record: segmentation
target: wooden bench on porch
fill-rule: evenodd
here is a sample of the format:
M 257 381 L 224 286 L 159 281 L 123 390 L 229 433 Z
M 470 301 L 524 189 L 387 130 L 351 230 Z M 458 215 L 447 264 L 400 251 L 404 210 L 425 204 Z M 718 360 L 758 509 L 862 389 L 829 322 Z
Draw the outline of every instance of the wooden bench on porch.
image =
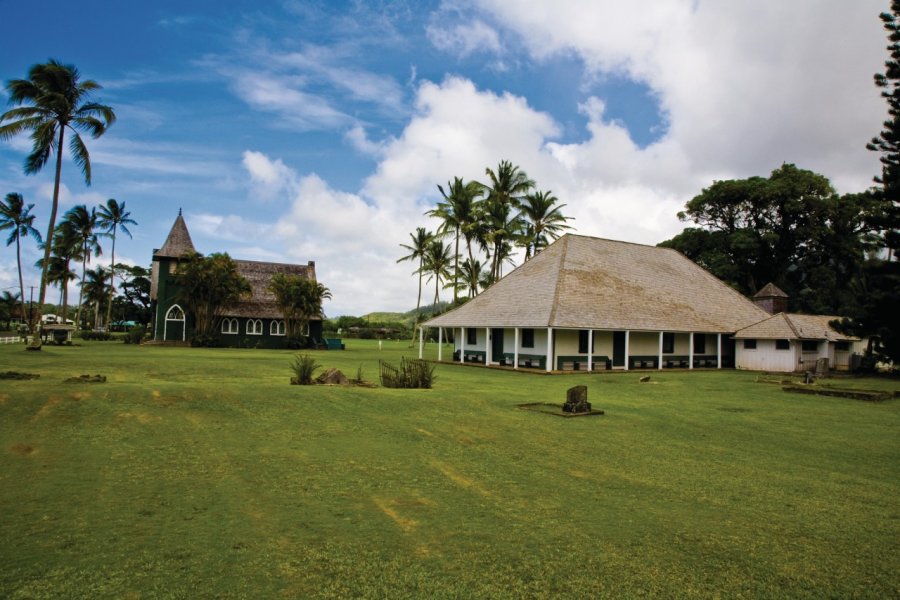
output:
M 525 368 L 534 368 L 545 369 L 546 365 L 546 357 L 542 355 L 522 354 L 518 354 L 518 366 Z M 515 355 L 512 353 L 504 353 L 501 362 L 501 364 L 512 366 L 515 360 Z
M 659 355 L 633 355 L 629 357 L 629 369 L 653 368 L 654 369 L 659 367 Z
M 573 356 L 557 356 L 557 370 L 563 371 L 580 370 L 587 370 L 587 355 L 575 355 Z M 612 365 L 608 356 L 592 356 L 592 371 L 603 370 L 610 370 Z

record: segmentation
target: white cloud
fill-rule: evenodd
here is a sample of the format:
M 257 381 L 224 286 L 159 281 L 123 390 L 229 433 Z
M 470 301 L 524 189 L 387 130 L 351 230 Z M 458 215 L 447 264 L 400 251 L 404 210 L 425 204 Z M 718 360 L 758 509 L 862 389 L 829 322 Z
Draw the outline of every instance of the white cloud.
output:
M 500 54 L 503 50 L 496 30 L 478 18 L 467 23 L 459 23 L 447 26 L 443 16 L 434 19 L 426 28 L 427 37 L 435 47 L 442 51 L 448 52 L 463 58 L 478 52 L 483 52 L 493 54 Z
M 272 160 L 262 153 L 254 151 L 247 151 L 243 152 L 242 164 L 250 176 L 253 196 L 265 200 L 271 200 L 290 186 L 294 179 L 294 172 L 285 165 L 281 159 Z

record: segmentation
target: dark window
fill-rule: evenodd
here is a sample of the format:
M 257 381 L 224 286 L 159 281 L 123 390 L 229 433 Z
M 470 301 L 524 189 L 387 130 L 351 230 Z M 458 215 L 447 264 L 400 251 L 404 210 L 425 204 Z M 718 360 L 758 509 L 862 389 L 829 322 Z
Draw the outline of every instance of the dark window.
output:
M 835 350 L 838 351 L 849 351 L 850 349 L 850 343 L 847 341 L 837 341 L 839 342 L 835 342 Z
M 693 341 L 694 339 L 694 354 L 704 354 L 706 351 L 706 336 L 703 334 L 698 335 L 694 333 Z
M 775 350 L 790 350 L 790 341 L 786 339 L 779 339 L 775 340 Z
M 743 341 L 743 345 L 744 349 L 751 350 L 755 350 L 757 347 L 757 340 L 755 339 L 744 339 Z
M 522 342 L 521 344 L 523 348 L 534 348 L 534 329 L 530 328 L 520 330 L 522 331 Z
M 807 352 L 818 352 L 818 342 L 814 340 L 807 340 L 802 342 L 802 351 Z
M 466 345 L 475 345 L 477 342 L 477 329 L 473 328 L 467 328 L 466 333 Z
M 589 343 L 589 330 L 579 330 L 579 347 L 578 352 L 581 354 L 587 354 L 589 349 L 588 347 Z
M 663 353 L 670 354 L 674 352 L 675 334 L 673 333 L 663 333 Z

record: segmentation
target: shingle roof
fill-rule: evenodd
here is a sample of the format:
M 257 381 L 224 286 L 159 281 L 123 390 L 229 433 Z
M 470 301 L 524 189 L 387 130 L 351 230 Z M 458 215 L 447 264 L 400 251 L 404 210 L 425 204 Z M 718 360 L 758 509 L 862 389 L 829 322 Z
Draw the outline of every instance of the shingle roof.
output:
M 759 322 L 738 330 L 735 334 L 735 339 L 797 339 L 839 341 L 856 340 L 857 338 L 839 333 L 830 326 L 829 322 L 840 318 L 835 316 L 821 315 L 809 315 L 790 313 L 779 313 Z
M 179 258 L 186 254 L 196 252 L 187 227 L 180 211 L 174 223 L 162 248 L 154 252 L 154 256 L 175 258 Z
M 283 314 L 277 306 L 274 295 L 268 288 L 270 280 L 277 273 L 282 273 L 302 276 L 315 280 L 315 265 L 312 261 L 307 265 L 251 261 L 234 259 L 238 273 L 247 279 L 251 285 L 252 295 L 250 299 L 227 311 L 224 316 L 237 317 L 272 318 L 282 318 Z
M 464 305 L 426 322 L 427 327 L 545 327 L 587 329 L 728 333 L 767 317 L 768 313 L 675 250 L 611 240 L 566 234 L 543 251 Z
M 754 295 L 754 298 L 775 297 L 779 297 L 788 298 L 788 295 L 783 291 L 772 283 L 768 283 Z

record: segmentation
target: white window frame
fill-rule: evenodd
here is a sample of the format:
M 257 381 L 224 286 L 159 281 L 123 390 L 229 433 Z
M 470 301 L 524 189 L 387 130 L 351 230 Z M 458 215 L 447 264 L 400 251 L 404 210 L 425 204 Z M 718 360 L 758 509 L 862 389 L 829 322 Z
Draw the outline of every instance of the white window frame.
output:
M 247 335 L 263 335 L 263 325 L 262 320 L 258 319 L 248 319 L 246 322 L 246 331 Z
M 239 324 L 237 318 L 224 318 L 222 322 L 221 333 L 228 335 L 235 335 L 239 333 Z
M 285 336 L 285 324 L 283 320 L 276 320 L 271 320 L 269 331 L 271 336 Z

